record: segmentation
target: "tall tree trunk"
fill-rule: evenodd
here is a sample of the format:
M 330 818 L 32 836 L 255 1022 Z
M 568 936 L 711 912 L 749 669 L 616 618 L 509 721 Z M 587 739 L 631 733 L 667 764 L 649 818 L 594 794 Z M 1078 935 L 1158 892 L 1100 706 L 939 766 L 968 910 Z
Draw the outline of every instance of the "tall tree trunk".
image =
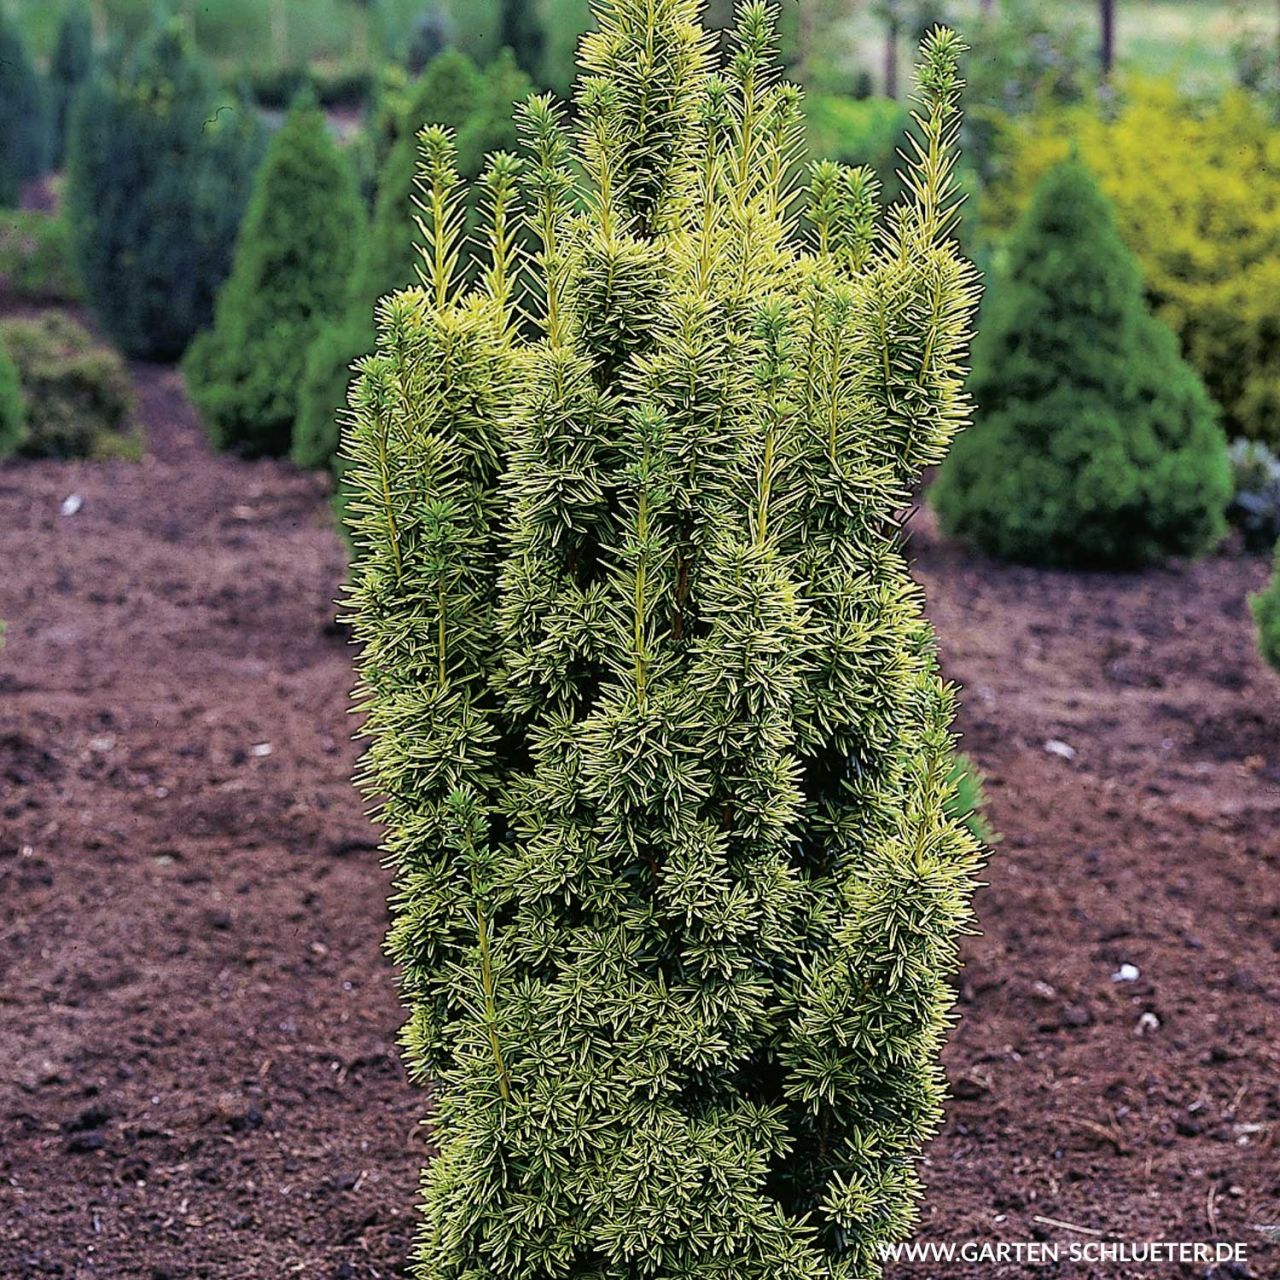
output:
M 900 22 L 896 7 L 892 7 L 889 12 L 886 23 L 885 61 L 884 68 L 885 96 L 894 99 L 898 98 L 898 51 Z
M 1101 39 L 1100 48 L 1101 73 L 1104 81 L 1109 79 L 1114 66 L 1115 50 L 1115 10 L 1116 0 L 1100 0 Z

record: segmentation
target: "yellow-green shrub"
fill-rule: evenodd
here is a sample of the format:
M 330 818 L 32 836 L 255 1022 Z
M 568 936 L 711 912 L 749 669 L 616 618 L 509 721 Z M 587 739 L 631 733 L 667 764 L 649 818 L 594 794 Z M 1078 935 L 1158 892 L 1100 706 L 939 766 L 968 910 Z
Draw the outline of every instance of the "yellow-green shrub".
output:
M 1148 294 L 1160 317 L 1178 334 L 1183 350 L 1222 409 L 1227 433 L 1280 442 L 1280 133 L 1253 99 L 1234 91 L 1211 105 L 1182 99 L 1170 84 L 1144 81 L 1131 86 L 1122 109 L 1113 120 L 1103 120 L 1092 107 L 1069 108 L 1010 123 L 1005 134 L 1010 151 L 1007 172 L 984 202 L 984 216 L 997 228 L 1011 225 L 1041 175 L 1075 148 L 1114 203 L 1119 231 L 1143 267 Z
M 133 456 L 138 452 L 138 440 L 129 430 L 134 397 L 123 361 L 114 350 L 96 341 L 86 329 L 58 311 L 47 311 L 37 317 L 9 319 L 0 324 L 0 336 L 17 369 L 26 406 L 26 432 L 17 445 L 24 456 L 63 458 Z

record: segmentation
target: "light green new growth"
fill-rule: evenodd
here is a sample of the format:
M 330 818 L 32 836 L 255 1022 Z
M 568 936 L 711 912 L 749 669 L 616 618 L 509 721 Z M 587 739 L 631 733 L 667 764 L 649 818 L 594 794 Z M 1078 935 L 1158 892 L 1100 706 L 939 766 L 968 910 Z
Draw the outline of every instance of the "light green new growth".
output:
M 545 97 L 520 110 L 526 157 L 495 156 L 485 177 L 490 267 L 465 291 L 457 271 L 462 204 L 446 131 L 424 130 L 421 217 L 423 284 L 379 305 L 379 345 L 354 384 L 346 436 L 355 560 L 348 607 L 362 648 L 358 701 L 371 741 L 359 781 L 380 803 L 395 882 L 389 950 L 402 969 L 408 1063 L 434 1089 L 433 1137 L 415 1275 L 433 1280 L 852 1280 L 879 1274 L 876 1246 L 910 1231 L 918 1185 L 914 1164 L 941 1114 L 939 1054 L 979 850 L 952 805 L 952 705 L 901 549 L 898 516 L 922 467 L 938 462 L 965 416 L 961 362 L 977 285 L 952 243 L 958 39 L 940 30 L 925 45 L 904 202 L 879 221 L 870 175 L 819 163 L 804 193 L 792 185 L 802 124 L 800 92 L 775 76 L 770 7 L 744 5 L 729 65 L 716 71 L 695 0 L 610 0 L 584 44 L 575 126 Z M 521 253 L 523 218 L 536 247 Z

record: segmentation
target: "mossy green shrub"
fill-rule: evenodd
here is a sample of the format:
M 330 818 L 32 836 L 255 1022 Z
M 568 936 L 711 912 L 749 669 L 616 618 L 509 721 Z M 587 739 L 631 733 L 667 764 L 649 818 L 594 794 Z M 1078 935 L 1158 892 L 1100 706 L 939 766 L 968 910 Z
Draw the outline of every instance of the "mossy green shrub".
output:
M 1083 164 L 1067 160 L 1045 176 L 1007 247 L 1005 270 L 993 287 L 974 348 L 971 388 L 977 403 L 978 423 L 958 440 L 930 492 L 945 529 L 1007 559 L 1054 565 L 1137 566 L 1171 554 L 1194 555 L 1207 549 L 1225 532 L 1224 512 L 1232 490 L 1226 445 L 1199 377 L 1179 355 L 1174 337 L 1146 308 L 1139 269 L 1116 232 L 1110 205 Z
M 361 785 L 380 800 L 395 881 L 390 941 L 410 1013 L 403 1040 L 414 1077 L 432 1082 L 435 1156 L 426 1170 L 416 1276 L 586 1280 L 855 1280 L 880 1274 L 877 1246 L 910 1230 L 921 1144 L 939 1122 L 944 1087 L 938 1059 L 979 846 L 951 816 L 952 705 L 894 521 L 922 467 L 937 462 L 964 416 L 961 364 L 975 285 L 949 234 L 957 89 L 955 37 L 939 31 L 925 48 L 914 197 L 877 227 L 870 175 L 820 163 L 809 180 L 811 240 L 796 222 L 787 173 L 802 132 L 799 95 L 773 74 L 769 7 L 743 6 L 731 61 L 716 70 L 692 0 L 609 0 L 584 48 L 574 133 L 547 97 L 521 109 L 528 163 L 497 154 L 483 177 L 489 253 L 474 285 L 457 269 L 466 209 L 447 132 L 424 134 L 424 282 L 380 303 L 378 350 L 361 363 L 347 436 L 355 560 L 348 609 L 362 647 L 359 702 L 371 740 Z M 527 217 L 537 233 L 526 294 L 515 231 Z
M 0 210 L 0 278 L 11 296 L 20 300 L 40 302 L 73 302 L 81 299 L 82 291 L 74 266 L 65 217 L 40 211 Z
M 215 444 L 253 455 L 287 453 L 292 439 L 305 360 L 310 343 L 341 315 L 345 299 L 346 272 L 363 230 L 364 215 L 352 171 L 330 135 L 323 113 L 312 104 L 295 106 L 269 144 L 239 236 L 232 273 L 218 296 L 213 327 L 196 337 L 182 363 L 189 390 Z
M 129 427 L 134 399 L 126 368 L 116 352 L 95 340 L 85 328 L 58 311 L 48 311 L 36 317 L 0 321 L 0 333 L 17 369 L 26 406 L 26 432 L 19 451 L 27 457 L 72 458 L 128 455 L 137 445 Z
M 27 436 L 25 400 L 22 393 L 18 370 L 0 331 L 0 458 L 7 457 L 16 451 Z
M 109 336 L 128 356 L 171 361 L 181 355 L 193 335 L 211 321 L 214 296 L 229 271 L 238 226 L 261 150 L 262 132 L 255 114 L 220 97 L 206 67 L 193 59 L 180 28 L 165 26 L 153 31 L 120 66 L 101 72 L 80 90 L 73 108 L 65 202 L 76 263 L 88 299 Z
M 374 349 L 373 310 L 379 297 L 415 282 L 420 259 L 414 244 L 414 224 L 411 216 L 419 131 L 426 123 L 448 128 L 455 133 L 460 175 L 470 181 L 480 176 L 488 152 L 512 148 L 516 141 L 511 105 L 532 87 L 508 53 L 482 72 L 465 55 L 450 49 L 434 59 L 412 92 L 402 98 L 400 124 L 380 175 L 372 224 L 361 244 L 350 279 L 347 303 L 342 319 L 317 335 L 308 352 L 300 392 L 299 411 L 291 455 L 303 467 L 325 467 L 334 463 L 338 441 L 338 419 L 344 407 L 353 363 Z M 468 229 L 474 231 L 480 214 L 476 197 L 467 206 Z
M 1261 104 L 1243 92 L 1229 92 L 1213 103 L 1188 101 L 1170 83 L 1140 82 L 1127 85 L 1122 109 L 1112 118 L 1085 107 L 1046 113 L 1012 124 L 1005 139 L 1007 178 L 984 197 L 983 216 L 998 228 L 1010 226 L 1039 177 L 1075 147 L 1116 207 L 1119 232 L 1142 266 L 1149 297 L 1159 316 L 1177 333 L 1184 354 L 1199 372 L 1212 398 L 1221 407 L 1226 434 L 1265 440 L 1280 449 L 1280 182 L 1280 131 Z
M 16 204 L 22 183 L 43 173 L 48 164 L 50 136 L 45 86 L 30 57 L 20 31 L 8 12 L 0 8 L 0 206 Z
M 49 67 L 48 80 L 50 89 L 52 166 L 59 170 L 64 162 L 72 108 L 76 94 L 92 74 L 94 58 L 92 20 L 87 4 L 80 0 L 75 0 L 64 13 Z
M 1253 597 L 1251 604 L 1258 629 L 1259 646 L 1264 659 L 1280 671 L 1280 542 L 1276 548 L 1273 577 L 1268 587 Z

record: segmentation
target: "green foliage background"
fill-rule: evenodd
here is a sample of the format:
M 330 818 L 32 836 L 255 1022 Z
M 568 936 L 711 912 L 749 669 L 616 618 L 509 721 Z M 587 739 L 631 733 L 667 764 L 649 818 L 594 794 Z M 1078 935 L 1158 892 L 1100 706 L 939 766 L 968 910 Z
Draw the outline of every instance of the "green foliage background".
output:
M 1109 120 L 1091 106 L 1041 114 L 1011 128 L 1003 144 L 1008 158 L 1007 177 L 995 186 L 984 203 L 984 213 L 997 227 L 1010 224 L 1039 177 L 1074 147 L 1115 205 L 1120 233 L 1141 262 L 1150 298 L 1159 316 L 1175 330 L 1185 354 L 1200 373 L 1212 398 L 1223 408 L 1226 432 L 1265 440 L 1280 447 L 1280 231 L 1280 132 L 1256 98 L 1230 91 L 1215 103 L 1182 99 L 1171 83 L 1129 83 L 1121 111 Z

